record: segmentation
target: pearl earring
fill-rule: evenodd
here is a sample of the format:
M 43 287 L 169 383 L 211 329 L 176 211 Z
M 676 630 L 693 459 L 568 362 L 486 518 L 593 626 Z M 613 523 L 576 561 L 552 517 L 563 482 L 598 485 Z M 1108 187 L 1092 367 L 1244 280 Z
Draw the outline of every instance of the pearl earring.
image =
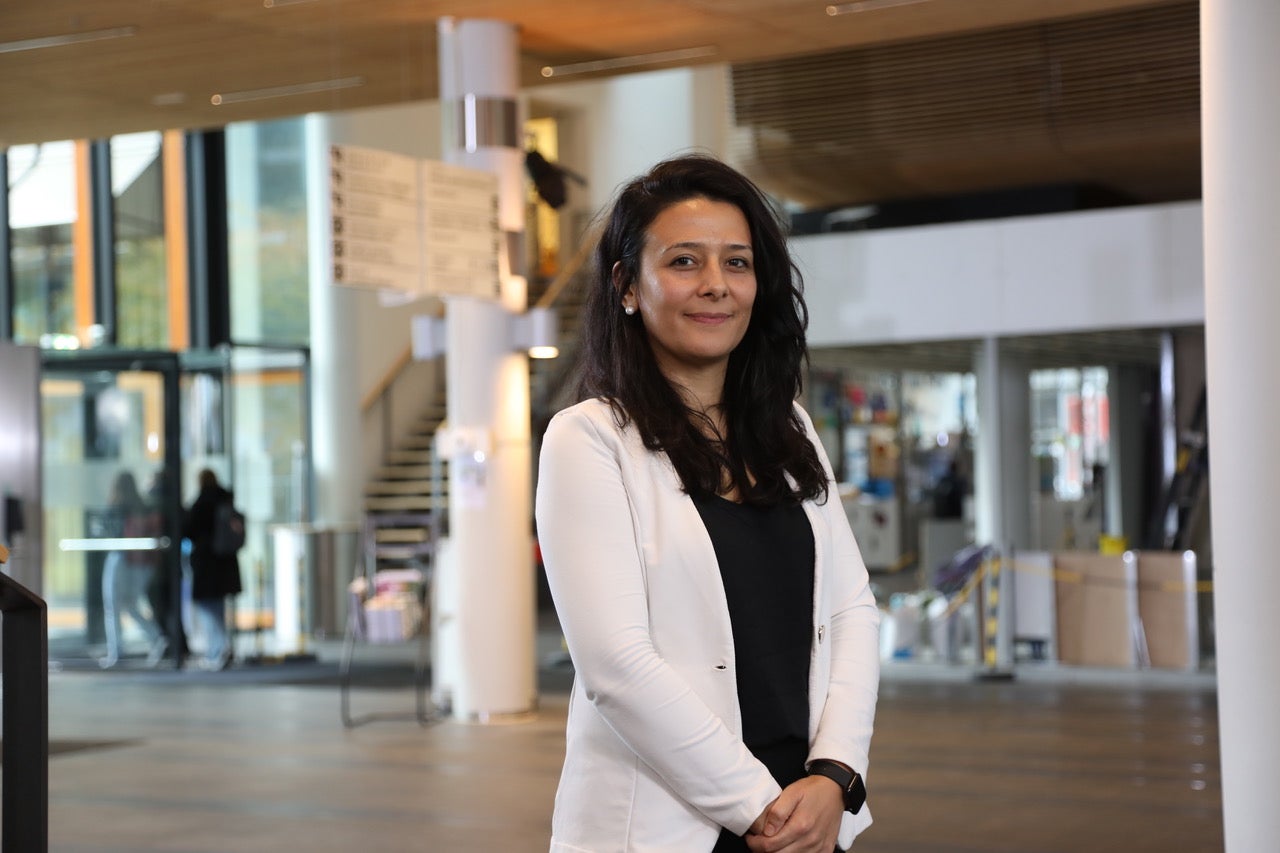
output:
M 636 309 L 632 306 L 628 305 L 624 307 L 624 312 L 629 316 L 634 314 Z

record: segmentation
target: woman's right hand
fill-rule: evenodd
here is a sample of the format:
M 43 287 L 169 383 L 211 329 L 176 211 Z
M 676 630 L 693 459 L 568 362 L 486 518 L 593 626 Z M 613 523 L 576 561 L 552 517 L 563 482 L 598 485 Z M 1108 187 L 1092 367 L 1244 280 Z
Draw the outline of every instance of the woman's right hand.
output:
M 834 849 L 844 808 L 843 797 L 838 785 L 825 777 L 809 776 L 796 781 L 787 787 L 752 825 L 745 838 L 749 849 L 755 853 L 827 853 Z

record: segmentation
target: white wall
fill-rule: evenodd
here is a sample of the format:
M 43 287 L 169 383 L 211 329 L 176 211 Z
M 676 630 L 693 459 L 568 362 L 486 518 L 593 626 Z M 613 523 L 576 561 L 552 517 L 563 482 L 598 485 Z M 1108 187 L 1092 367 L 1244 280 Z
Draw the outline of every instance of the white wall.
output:
M 1124 328 L 1202 324 L 1204 319 L 1201 207 L 1198 202 L 1182 203 L 887 230 L 798 237 L 791 242 L 806 281 L 806 298 L 810 313 L 809 346 L 832 346 Z

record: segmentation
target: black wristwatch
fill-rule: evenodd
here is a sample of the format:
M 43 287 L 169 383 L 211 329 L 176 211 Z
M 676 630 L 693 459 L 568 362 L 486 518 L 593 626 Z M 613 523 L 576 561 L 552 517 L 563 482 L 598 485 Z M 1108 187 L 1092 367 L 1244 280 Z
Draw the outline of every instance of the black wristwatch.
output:
M 842 788 L 846 812 L 857 814 L 864 805 L 867 793 L 863 779 L 859 773 L 837 762 L 825 759 L 815 759 L 806 766 L 807 775 L 821 775 L 833 780 Z

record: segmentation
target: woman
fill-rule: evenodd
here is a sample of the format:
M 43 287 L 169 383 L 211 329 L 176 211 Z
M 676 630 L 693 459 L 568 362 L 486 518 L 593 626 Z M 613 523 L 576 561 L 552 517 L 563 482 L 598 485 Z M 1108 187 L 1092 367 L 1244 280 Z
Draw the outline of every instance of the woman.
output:
M 781 228 L 758 188 L 716 159 L 693 156 L 666 161 L 623 188 L 609 216 L 596 254 L 597 270 L 585 311 L 578 404 L 555 415 L 544 438 L 539 471 L 537 522 L 547 575 L 576 671 L 551 843 L 554 851 L 820 851 L 847 848 L 872 819 L 861 803 L 878 683 L 877 610 L 866 573 L 812 426 L 798 404 L 807 313 Z
M 118 663 L 124 647 L 122 616 L 127 614 L 145 635 L 149 646 L 148 664 L 154 665 L 163 651 L 162 635 L 151 612 L 144 612 L 142 606 L 147 585 L 155 570 L 157 551 L 144 546 L 134 549 L 109 551 L 104 560 L 102 573 L 106 654 L 98 663 L 104 668 L 114 667 Z M 112 534 L 127 539 L 152 539 L 159 535 L 154 523 L 155 514 L 140 494 L 135 477 L 129 471 L 122 471 L 113 480 L 108 498 L 109 520 Z

